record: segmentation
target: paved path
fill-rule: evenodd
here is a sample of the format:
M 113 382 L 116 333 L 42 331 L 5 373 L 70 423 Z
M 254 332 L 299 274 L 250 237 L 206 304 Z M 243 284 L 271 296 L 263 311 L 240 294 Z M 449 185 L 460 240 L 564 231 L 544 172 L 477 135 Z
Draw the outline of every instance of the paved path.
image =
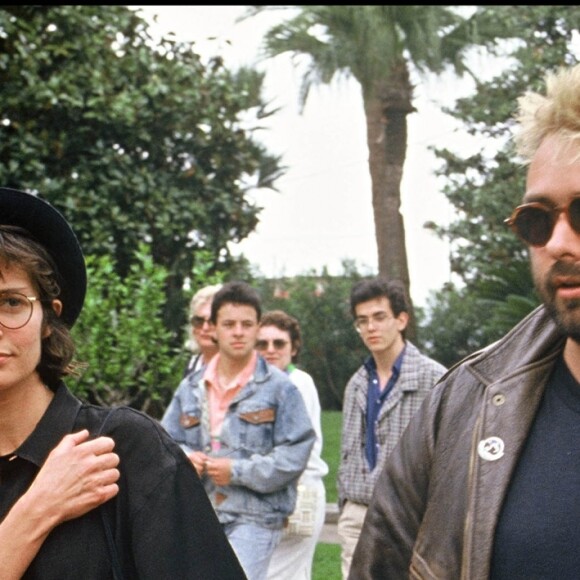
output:
M 321 543 L 328 543 L 339 544 L 339 538 L 337 532 L 338 510 L 338 505 L 327 503 L 325 523 L 318 541 Z
M 337 532 L 337 525 L 333 523 L 325 523 L 318 541 L 320 543 L 339 544 L 339 538 Z

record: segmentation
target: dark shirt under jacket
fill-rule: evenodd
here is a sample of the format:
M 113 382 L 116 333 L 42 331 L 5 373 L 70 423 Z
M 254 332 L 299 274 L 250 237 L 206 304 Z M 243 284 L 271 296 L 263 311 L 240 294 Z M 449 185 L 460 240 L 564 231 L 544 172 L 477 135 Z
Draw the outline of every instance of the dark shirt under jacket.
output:
M 560 355 L 545 389 L 537 414 L 518 462 L 496 527 L 490 578 L 494 580 L 577 580 L 580 576 L 579 528 L 580 510 L 580 386 Z
M 115 451 L 120 457 L 119 495 L 106 504 L 121 562 L 126 579 L 205 579 L 244 579 L 245 575 L 223 532 L 203 487 L 193 467 L 181 449 L 165 432 L 158 423 L 143 413 L 122 406 L 108 418 L 103 433 L 115 439 Z M 34 431 L 13 455 L 0 458 L 0 521 L 28 487 L 49 453 L 65 434 L 87 428 L 94 434 L 98 431 L 109 409 L 83 404 L 70 393 L 64 384 L 60 384 L 49 407 Z M 23 579 L 61 580 L 73 579 L 108 580 L 112 579 L 111 558 L 107 546 L 104 528 L 98 508 L 79 518 L 63 523 L 50 533 Z

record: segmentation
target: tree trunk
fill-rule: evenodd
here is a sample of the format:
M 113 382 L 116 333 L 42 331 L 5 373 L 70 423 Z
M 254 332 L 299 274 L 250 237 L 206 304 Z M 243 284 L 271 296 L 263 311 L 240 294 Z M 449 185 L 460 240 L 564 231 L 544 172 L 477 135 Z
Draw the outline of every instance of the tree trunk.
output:
M 415 110 L 412 104 L 412 89 L 406 64 L 403 62 L 392 68 L 389 78 L 368 92 L 363 92 L 364 103 L 367 126 L 367 141 L 369 152 L 369 165 L 372 187 L 372 198 L 378 256 L 378 270 L 380 275 L 388 279 L 398 279 L 404 283 L 411 304 L 410 321 L 407 330 L 407 337 L 414 341 L 416 334 L 416 327 L 410 295 L 410 282 L 407 258 L 403 218 L 400 212 L 401 198 L 400 187 L 407 146 L 407 115 Z

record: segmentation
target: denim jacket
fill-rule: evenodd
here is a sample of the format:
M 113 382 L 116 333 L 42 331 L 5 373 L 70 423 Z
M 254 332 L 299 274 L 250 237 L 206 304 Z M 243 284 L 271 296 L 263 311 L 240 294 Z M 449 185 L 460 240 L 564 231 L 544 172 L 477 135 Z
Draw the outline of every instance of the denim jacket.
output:
M 231 483 L 227 486 L 216 486 L 208 476 L 203 476 L 203 482 L 220 521 L 225 524 L 237 521 L 256 524 L 273 529 L 281 529 L 294 508 L 296 500 L 296 483 L 306 466 L 315 438 L 315 433 L 299 391 L 283 372 L 267 363 L 259 355 L 253 376 L 234 398 L 227 411 L 221 433 L 221 448 L 217 455 L 232 458 Z M 162 425 L 186 453 L 196 450 L 210 453 L 210 434 L 202 413 L 205 402 L 206 393 L 202 369 L 182 379 L 161 421 Z

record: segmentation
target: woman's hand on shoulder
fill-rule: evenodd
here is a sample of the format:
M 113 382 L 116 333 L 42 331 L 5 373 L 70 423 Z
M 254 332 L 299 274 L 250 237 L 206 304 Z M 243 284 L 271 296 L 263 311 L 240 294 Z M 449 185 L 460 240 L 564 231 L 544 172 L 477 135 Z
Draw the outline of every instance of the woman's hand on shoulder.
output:
M 38 510 L 56 525 L 70 519 L 78 517 L 97 507 L 115 496 L 119 490 L 117 482 L 120 476 L 118 455 L 113 451 L 115 443 L 110 437 L 103 436 L 89 440 L 89 431 L 84 430 L 65 436 L 51 452 L 26 494 L 32 508 Z

